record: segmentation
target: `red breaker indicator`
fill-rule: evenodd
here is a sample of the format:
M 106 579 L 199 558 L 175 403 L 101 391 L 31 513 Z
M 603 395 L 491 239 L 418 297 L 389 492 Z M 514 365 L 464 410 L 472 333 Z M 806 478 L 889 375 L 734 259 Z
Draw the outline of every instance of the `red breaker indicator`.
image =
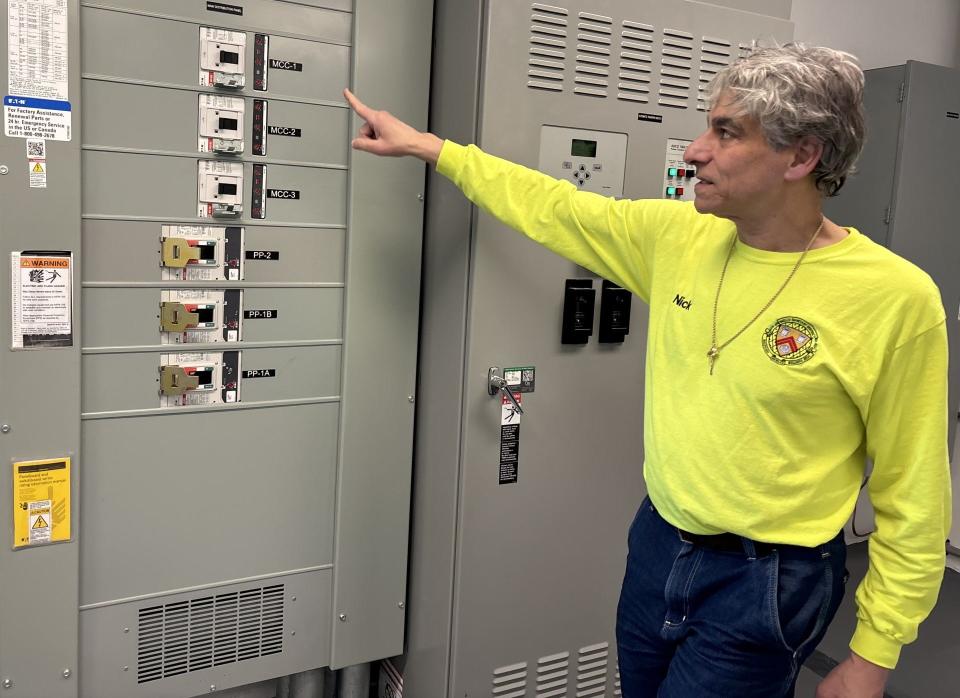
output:
M 253 130 L 252 134 L 253 142 L 253 155 L 266 156 L 267 116 L 267 100 L 254 99 L 253 103 Z
M 265 191 L 266 165 L 260 164 L 253 164 L 253 171 L 252 197 L 251 217 L 257 219 L 265 219 Z
M 267 66 L 269 42 L 269 36 L 265 34 L 255 34 L 254 49 L 254 80 L 253 89 L 259 91 L 267 91 Z

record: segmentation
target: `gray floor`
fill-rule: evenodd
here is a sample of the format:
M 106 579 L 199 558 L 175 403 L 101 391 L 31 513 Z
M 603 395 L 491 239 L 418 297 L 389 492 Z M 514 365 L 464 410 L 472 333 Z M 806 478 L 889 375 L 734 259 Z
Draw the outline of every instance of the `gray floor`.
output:
M 960 574 L 947 569 L 938 603 L 931 615 L 920 627 L 918 640 L 904 648 L 897 669 L 892 673 L 887 689 L 888 698 L 957 698 L 960 694 Z M 867 569 L 867 543 L 860 543 L 849 547 L 847 567 L 851 575 L 843 603 L 826 637 L 817 650 L 839 662 L 849 654 L 848 644 L 856 624 L 854 593 Z M 796 698 L 813 698 L 820 677 L 806 666 L 799 677 Z

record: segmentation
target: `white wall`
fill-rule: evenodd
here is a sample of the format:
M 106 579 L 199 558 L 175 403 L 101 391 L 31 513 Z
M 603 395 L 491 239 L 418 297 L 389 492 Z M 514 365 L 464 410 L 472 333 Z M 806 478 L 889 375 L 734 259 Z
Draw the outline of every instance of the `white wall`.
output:
M 795 39 L 810 44 L 827 46 L 852 53 L 859 58 L 864 69 L 897 65 L 913 60 L 960 68 L 960 0 L 793 0 L 791 20 L 795 23 Z

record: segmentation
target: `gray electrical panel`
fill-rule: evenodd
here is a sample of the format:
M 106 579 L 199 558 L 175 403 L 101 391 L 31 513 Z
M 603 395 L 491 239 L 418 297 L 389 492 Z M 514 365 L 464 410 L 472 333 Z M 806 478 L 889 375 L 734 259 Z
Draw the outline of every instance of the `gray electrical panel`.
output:
M 398 661 L 405 696 L 494 696 L 498 698 L 619 695 L 614 634 L 615 609 L 624 568 L 627 528 L 642 498 L 645 306 L 634 298 L 628 332 L 621 341 L 601 342 L 598 331 L 584 344 L 562 344 L 561 329 L 567 281 L 578 297 L 597 296 L 582 309 L 602 315 L 603 282 L 477 211 L 441 176 L 430 181 L 427 218 L 407 653 Z M 703 131 L 706 119 L 702 90 L 713 75 L 758 39 L 790 40 L 789 3 L 628 2 L 624 0 L 493 2 L 453 0 L 437 3 L 430 128 L 439 135 L 566 178 L 582 187 L 612 196 L 689 198 L 689 181 L 681 171 L 683 145 Z M 488 374 L 498 368 L 523 404 L 520 419 L 503 395 L 490 395 Z
M 825 204 L 825 213 L 839 224 L 854 227 L 926 271 L 940 288 L 946 313 L 950 351 L 949 364 L 949 444 L 953 453 L 960 399 L 960 311 L 960 238 L 956 233 L 956 221 L 949 204 L 956 198 L 956 180 L 944 172 L 960 155 L 960 71 L 911 60 L 904 65 L 867 70 L 864 102 L 867 116 L 867 142 L 855 174 L 849 178 L 839 195 Z M 950 537 L 955 548 L 960 542 L 960 531 L 955 528 Z
M 0 251 L 10 272 L 0 286 L 0 457 L 8 469 L 0 478 L 0 580 L 0 683 L 9 698 L 112 698 L 193 696 L 326 666 L 337 668 L 397 654 L 403 644 L 425 168 L 417 162 L 352 157 L 348 143 L 357 126 L 340 92 L 346 86 L 421 128 L 426 128 L 432 1 L 393 3 L 374 0 L 241 0 L 235 2 L 8 0 L 3 5 L 4 138 L 0 139 Z

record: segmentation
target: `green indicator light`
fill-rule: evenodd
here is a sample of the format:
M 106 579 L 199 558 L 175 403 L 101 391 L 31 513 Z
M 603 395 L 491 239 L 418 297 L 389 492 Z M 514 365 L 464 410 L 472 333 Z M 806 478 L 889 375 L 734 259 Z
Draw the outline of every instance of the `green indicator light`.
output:
M 668 167 L 668 176 L 672 177 L 676 177 L 678 173 L 678 168 L 674 167 L 670 167 L 669 169 Z
M 676 187 L 670 186 L 671 187 L 667 187 L 667 196 L 675 196 L 676 192 Z

